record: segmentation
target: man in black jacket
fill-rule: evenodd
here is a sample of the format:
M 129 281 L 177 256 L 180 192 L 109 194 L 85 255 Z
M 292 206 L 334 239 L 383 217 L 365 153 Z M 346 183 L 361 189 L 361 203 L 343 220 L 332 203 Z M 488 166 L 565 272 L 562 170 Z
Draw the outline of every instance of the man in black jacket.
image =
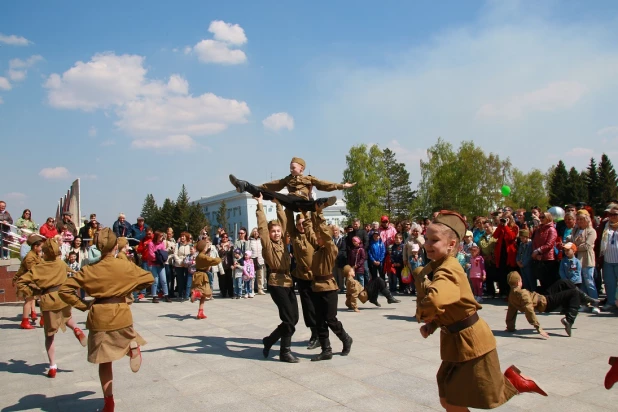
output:
M 353 249 L 352 238 L 356 236 L 360 238 L 363 244 L 364 249 L 367 250 L 368 244 L 369 244 L 369 240 L 367 231 L 362 228 L 361 227 L 360 219 L 356 218 L 353 222 L 352 227 L 352 231 L 347 234 L 346 241 L 346 249 L 349 250 Z
M 79 232 L 79 236 L 83 239 L 90 239 L 87 241 L 88 245 L 93 245 L 93 238 L 98 226 L 98 223 L 96 218 L 96 214 L 91 214 L 89 222 L 88 222 L 81 228 Z
M 70 232 L 72 233 L 74 237 L 78 235 L 77 229 L 73 221 L 72 220 L 72 213 L 68 211 L 66 211 L 62 213 L 62 219 L 58 221 L 56 226 L 58 233 L 62 233 L 62 228 L 65 224 Z

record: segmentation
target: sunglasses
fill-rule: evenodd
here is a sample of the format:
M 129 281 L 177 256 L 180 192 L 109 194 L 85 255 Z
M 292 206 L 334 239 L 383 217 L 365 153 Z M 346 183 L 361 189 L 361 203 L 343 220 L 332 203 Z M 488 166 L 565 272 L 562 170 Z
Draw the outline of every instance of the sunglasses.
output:
M 56 221 L 54 220 L 49 220 L 46 222 L 50 223 L 54 223 Z
M 247 234 L 244 232 L 239 232 L 237 233 L 242 235 L 243 234 Z

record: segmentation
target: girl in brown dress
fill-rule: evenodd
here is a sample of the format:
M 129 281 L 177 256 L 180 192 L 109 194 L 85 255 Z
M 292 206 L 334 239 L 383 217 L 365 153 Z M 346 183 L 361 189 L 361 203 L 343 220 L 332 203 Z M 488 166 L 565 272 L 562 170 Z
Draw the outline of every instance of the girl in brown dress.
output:
M 220 258 L 214 258 L 210 256 L 210 248 L 212 247 L 209 237 L 198 242 L 196 246 L 198 253 L 195 261 L 196 271 L 192 276 L 193 276 L 191 288 L 191 303 L 198 299 L 199 299 L 199 307 L 197 317 L 197 319 L 203 319 L 207 318 L 203 311 L 205 299 L 212 297 L 212 291 L 207 273 L 211 266 L 217 265 L 222 262 Z
M 483 409 L 493 409 L 505 403 L 513 396 L 519 393 L 534 392 L 547 396 L 545 392 L 537 386 L 535 382 L 521 375 L 519 370 L 514 366 L 509 367 L 503 376 L 500 368 L 495 339 L 487 323 L 479 317 L 477 311 L 482 308 L 475 300 L 465 273 L 455 256 L 460 240 L 465 235 L 466 227 L 464 220 L 459 214 L 449 211 L 441 211 L 427 229 L 425 249 L 431 264 L 415 269 L 414 275 L 417 292 L 417 319 L 426 323 L 420 329 L 421 335 L 426 338 L 440 327 L 440 348 L 442 363 L 437 374 L 440 403 L 448 412 L 458 412 L 469 411 L 468 407 Z M 431 281 L 426 276 L 433 272 L 433 277 Z
M 115 258 L 117 247 L 117 238 L 110 228 L 103 228 L 98 234 L 96 245 L 102 255 L 99 262 L 84 267 L 62 285 L 58 293 L 63 301 L 83 311 L 88 310 L 87 326 L 89 330 L 88 343 L 88 361 L 99 365 L 99 375 L 105 399 L 105 405 L 103 412 L 114 412 L 112 362 L 120 359 L 130 355 L 130 367 L 133 372 L 137 372 L 141 365 L 141 355 L 140 346 L 147 342 L 134 330 L 132 316 L 129 304 L 131 300 L 129 296 L 132 292 L 141 290 L 155 283 L 152 274 L 127 260 Z M 90 302 L 83 301 L 76 292 L 81 288 L 95 300 Z

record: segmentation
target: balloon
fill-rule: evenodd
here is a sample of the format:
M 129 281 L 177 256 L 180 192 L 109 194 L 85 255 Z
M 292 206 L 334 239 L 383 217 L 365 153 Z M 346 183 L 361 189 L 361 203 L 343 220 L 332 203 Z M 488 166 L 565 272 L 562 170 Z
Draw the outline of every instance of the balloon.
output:
M 563 220 L 565 215 L 565 211 L 561 207 L 555 206 L 548 209 L 548 213 L 550 213 L 553 217 L 554 221 L 557 222 Z
M 509 196 L 511 192 L 511 188 L 509 186 L 505 185 L 504 184 L 501 188 L 501 194 L 505 197 Z

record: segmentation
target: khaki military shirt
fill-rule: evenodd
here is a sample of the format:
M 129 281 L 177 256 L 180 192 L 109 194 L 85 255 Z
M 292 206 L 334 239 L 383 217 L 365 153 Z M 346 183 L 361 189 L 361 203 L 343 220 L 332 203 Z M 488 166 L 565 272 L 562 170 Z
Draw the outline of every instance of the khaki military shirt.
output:
M 67 278 L 67 266 L 65 262 L 59 259 L 51 261 L 44 261 L 34 266 L 17 280 L 17 288 L 23 295 L 28 297 L 38 295 L 40 295 L 40 306 L 42 311 L 56 311 L 68 306 L 58 295 L 58 290 L 46 293 L 46 289 L 54 288 L 63 284 Z
M 417 306 L 416 317 L 419 322 L 423 321 L 431 324 L 430 329 L 434 330 L 438 327 L 449 326 L 466 318 L 478 311 L 481 307 L 475 300 L 467 277 L 462 267 L 456 258 L 449 256 L 437 261 L 433 261 L 422 269 L 414 272 L 415 282 L 417 293 Z M 487 353 L 496 348 L 496 342 L 491 330 L 483 319 L 479 319 L 475 324 L 457 333 L 451 333 L 442 329 L 440 335 L 441 360 L 452 362 L 461 362 L 474 359 Z M 433 281 L 428 280 L 426 275 L 433 272 Z
M 133 322 L 130 308 L 127 302 L 117 303 L 93 304 L 89 307 L 87 303 L 80 298 L 76 291 L 81 288 L 90 296 L 96 299 L 101 299 L 115 297 L 126 297 L 134 291 L 144 289 L 154 284 L 154 279 L 151 273 L 126 260 L 116 259 L 112 254 L 108 254 L 95 264 L 84 267 L 71 278 L 67 279 L 60 289 L 59 295 L 62 300 L 80 310 L 89 310 L 86 326 L 90 331 L 109 331 L 116 330 L 131 326 Z
M 332 274 L 333 269 L 338 252 L 338 249 L 332 238 L 330 231 L 321 212 L 317 214 L 313 212 L 310 219 L 305 219 L 303 224 L 307 238 L 315 250 L 312 261 L 311 270 L 313 274 L 312 290 L 315 292 L 322 292 L 338 290 L 338 286 Z M 322 240 L 324 244 L 320 247 L 318 243 L 318 235 Z M 331 277 L 327 279 L 320 279 L 325 276 Z
M 290 235 L 293 249 L 293 253 L 296 261 L 296 266 L 293 275 L 295 277 L 302 280 L 311 280 L 312 278 L 311 266 L 314 252 L 315 252 L 313 245 L 309 242 L 305 233 L 301 233 L 295 225 L 294 212 L 286 207 L 285 211 L 287 222 L 286 230 Z
M 322 191 L 327 191 L 344 190 L 344 185 L 321 180 L 320 180 L 310 175 L 305 176 L 305 175 L 294 176 L 290 174 L 285 178 L 262 184 L 260 188 L 270 191 L 278 191 L 287 188 L 289 194 L 308 200 L 311 194 L 312 187 Z
M 516 318 L 519 311 L 523 312 L 530 325 L 534 326 L 537 330 L 541 331 L 542 329 L 538 320 L 535 314 L 535 310 L 539 312 L 544 312 L 547 305 L 547 301 L 545 296 L 517 287 L 515 288 L 511 288 L 508 298 L 508 307 L 506 317 L 507 330 L 514 331 L 516 323 Z
M 362 285 L 357 280 L 352 277 L 347 277 L 346 280 L 346 297 L 351 298 L 357 298 L 360 293 L 364 289 Z
M 32 250 L 30 250 L 26 255 L 22 261 L 20 267 L 16 273 L 13 278 L 13 283 L 16 283 L 20 276 L 30 270 L 37 264 L 41 263 L 43 260 L 37 253 Z
M 281 205 L 277 203 L 277 216 L 282 229 L 282 238 L 277 242 L 271 241 L 268 227 L 268 223 L 263 209 L 263 205 L 258 203 L 256 214 L 258 222 L 258 230 L 262 246 L 262 255 L 270 270 L 268 280 L 268 284 L 272 286 L 293 287 L 293 281 L 290 274 L 291 262 L 291 258 L 286 248 L 284 241 L 284 231 L 287 225 L 287 220 L 285 214 Z
M 213 266 L 217 265 L 223 261 L 219 258 L 211 257 L 206 251 L 202 251 L 204 252 L 199 253 L 195 260 L 196 270 L 199 271 L 206 272 Z

